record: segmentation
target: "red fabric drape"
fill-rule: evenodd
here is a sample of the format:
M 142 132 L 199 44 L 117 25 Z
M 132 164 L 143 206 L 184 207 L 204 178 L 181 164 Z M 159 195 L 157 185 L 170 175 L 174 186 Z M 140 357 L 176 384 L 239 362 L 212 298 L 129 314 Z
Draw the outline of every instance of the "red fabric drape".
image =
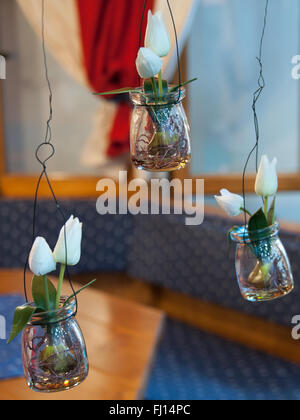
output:
M 89 80 L 93 90 L 97 92 L 108 91 L 128 86 L 133 87 L 138 84 L 138 76 L 135 65 L 138 49 L 140 24 L 144 0 L 77 0 L 80 22 L 84 56 L 85 64 Z M 129 130 L 130 106 L 127 101 L 120 104 L 110 135 L 110 142 L 107 152 L 108 156 L 117 156 L 128 150 L 129 144 Z M 153 8 L 154 0 L 148 0 L 147 9 Z M 145 15 L 143 33 L 143 40 L 147 21 L 147 15 Z

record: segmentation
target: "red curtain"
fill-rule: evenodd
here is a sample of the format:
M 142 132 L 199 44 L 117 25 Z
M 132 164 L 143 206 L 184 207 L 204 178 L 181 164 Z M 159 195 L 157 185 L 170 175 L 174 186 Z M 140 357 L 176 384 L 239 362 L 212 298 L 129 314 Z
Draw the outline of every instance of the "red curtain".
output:
M 85 64 L 89 80 L 93 91 L 98 92 L 108 91 L 128 86 L 135 87 L 138 83 L 138 76 L 135 65 L 138 49 L 140 25 L 144 1 L 140 0 L 77 0 L 81 30 Z M 122 97 L 110 135 L 110 142 L 107 152 L 108 156 L 117 156 L 128 150 L 129 144 L 129 134 L 130 106 L 127 99 Z M 153 8 L 154 0 L 148 0 L 146 11 Z M 147 14 L 145 14 L 143 29 L 143 40 L 147 21 Z

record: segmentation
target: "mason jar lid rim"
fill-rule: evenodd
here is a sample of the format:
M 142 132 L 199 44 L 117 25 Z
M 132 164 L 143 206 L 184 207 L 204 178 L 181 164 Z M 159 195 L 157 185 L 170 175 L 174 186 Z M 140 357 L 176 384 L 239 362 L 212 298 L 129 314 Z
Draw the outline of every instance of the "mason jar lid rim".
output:
M 71 317 L 75 314 L 75 310 L 76 302 L 75 298 L 72 298 L 69 303 L 65 306 L 49 311 L 41 312 L 33 314 L 31 322 L 35 323 L 34 318 L 37 318 L 42 319 L 48 317 L 52 317 L 57 316 L 58 320 L 60 318 L 64 319 L 65 318 L 67 319 Z M 69 298 L 65 296 L 62 296 L 60 301 L 62 302 L 60 303 L 65 303 Z M 26 303 L 21 307 L 31 306 L 35 306 L 35 302 L 29 302 L 31 303 Z M 64 310 L 66 312 L 66 316 L 64 318 L 63 314 Z
M 134 92 L 130 92 L 130 98 L 137 106 L 136 102 L 141 102 L 141 106 L 143 105 L 147 105 L 149 104 L 142 104 L 142 100 L 141 99 L 145 100 L 145 98 L 151 99 L 153 101 L 149 105 L 153 106 L 157 106 L 164 105 L 169 101 L 173 100 L 174 104 L 181 102 L 185 97 L 186 90 L 184 86 L 182 86 L 175 91 L 166 93 L 162 98 L 156 98 L 154 94 L 152 94 L 144 93 L 142 87 L 137 88 Z M 172 87 L 172 85 L 169 86 Z
M 249 235 L 248 227 L 244 225 L 245 226 L 241 226 L 237 227 L 231 231 L 231 238 L 236 242 L 251 242 Z M 263 239 L 269 236 L 273 236 L 277 234 L 279 230 L 279 224 L 280 223 L 276 222 L 274 224 L 267 227 L 263 229 L 259 229 L 252 232 L 255 236 L 256 235 L 261 237 L 258 239 Z

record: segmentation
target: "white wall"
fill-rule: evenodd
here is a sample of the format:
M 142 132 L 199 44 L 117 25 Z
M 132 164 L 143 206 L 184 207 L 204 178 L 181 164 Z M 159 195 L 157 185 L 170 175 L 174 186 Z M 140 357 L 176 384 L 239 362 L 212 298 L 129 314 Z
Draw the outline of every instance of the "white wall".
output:
M 261 0 L 225 0 L 210 6 L 201 2 L 188 46 L 189 52 L 189 78 L 198 76 L 200 80 L 191 87 L 190 111 L 193 141 L 193 153 L 192 170 L 193 174 L 221 172 L 232 172 L 241 173 L 248 153 L 255 142 L 255 136 L 252 109 L 252 94 L 257 89 L 258 67 L 257 58 L 263 22 L 265 1 Z M 299 105 L 298 101 L 300 81 L 293 80 L 291 76 L 292 67 L 291 60 L 293 55 L 300 54 L 299 31 L 299 0 L 278 0 L 270 1 L 268 22 L 263 53 L 264 71 L 266 82 L 266 88 L 257 107 L 261 128 L 261 146 L 260 151 L 279 158 L 279 170 L 283 172 L 293 172 L 299 169 L 299 134 L 298 125 Z M 248 170 L 255 169 L 253 163 Z
M 24 173 L 34 173 L 40 169 L 34 158 L 35 148 L 44 139 L 46 122 L 49 114 L 48 91 L 45 79 L 41 43 L 24 17 L 15 0 L 0 0 L 0 50 L 8 52 L 10 57 L 7 63 L 7 80 L 3 82 L 4 90 L 4 117 L 5 123 L 6 157 L 9 172 Z M 80 166 L 80 156 L 84 142 L 87 138 L 92 127 L 92 116 L 97 105 L 97 100 L 93 95 L 70 78 L 48 53 L 49 73 L 53 90 L 54 102 L 53 141 L 56 148 L 56 156 L 49 164 L 49 170 L 73 173 L 81 173 L 92 172 Z

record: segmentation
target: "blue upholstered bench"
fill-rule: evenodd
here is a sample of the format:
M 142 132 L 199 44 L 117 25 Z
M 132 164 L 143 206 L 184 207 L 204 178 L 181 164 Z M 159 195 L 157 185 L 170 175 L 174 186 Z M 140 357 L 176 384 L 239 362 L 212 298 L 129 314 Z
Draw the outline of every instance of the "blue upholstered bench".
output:
M 126 271 L 128 264 L 128 246 L 133 228 L 133 220 L 132 216 L 112 215 L 100 216 L 96 211 L 96 205 L 95 200 L 61 201 L 61 205 L 66 216 L 73 214 L 80 218 L 84 225 L 82 258 L 80 264 L 72 269 L 72 273 L 103 271 Z M 28 200 L 7 200 L 1 199 L 0 204 L 0 267 L 8 268 L 23 267 L 31 246 L 33 203 Z M 51 247 L 55 246 L 59 231 L 63 223 L 54 203 L 47 200 L 40 200 L 38 208 L 37 235 L 46 237 Z
M 164 333 L 157 354 L 146 393 L 146 400 L 241 400 L 300 400 L 300 366 L 268 355 L 263 353 L 220 338 L 174 320 L 168 319 Z
M 66 214 L 74 214 L 84 222 L 83 247 L 84 251 L 80 265 L 74 267 L 73 272 L 88 272 L 107 271 L 126 272 L 133 277 L 205 300 L 284 324 L 290 324 L 292 315 L 300 314 L 300 290 L 297 282 L 300 272 L 300 235 L 282 230 L 281 236 L 292 263 L 296 284 L 295 291 L 289 296 L 274 302 L 259 304 L 248 303 L 241 298 L 236 280 L 234 265 L 234 247 L 229 258 L 228 255 L 226 234 L 232 222 L 225 217 L 207 214 L 203 224 L 195 227 L 185 226 L 184 216 L 178 215 L 163 216 L 143 215 L 112 215 L 100 216 L 96 211 L 95 200 L 74 200 L 61 202 Z M 0 268 L 23 267 L 31 243 L 32 217 L 32 201 L 1 199 L 0 204 Z M 51 247 L 55 245 L 59 229 L 62 224 L 54 204 L 46 200 L 39 203 L 37 234 L 48 238 Z
M 136 216 L 132 241 L 129 253 L 129 259 L 128 272 L 131 276 L 140 278 L 146 281 L 214 303 L 250 314 L 262 317 L 268 320 L 283 324 L 291 325 L 291 319 L 296 314 L 300 314 L 300 289 L 297 280 L 300 274 L 300 234 L 281 230 L 281 238 L 291 259 L 295 280 L 295 289 L 293 293 L 286 297 L 272 302 L 255 304 L 244 301 L 240 294 L 236 278 L 234 263 L 235 249 L 233 244 L 229 257 L 226 236 L 233 222 L 225 217 L 206 214 L 205 220 L 202 225 L 193 227 L 185 226 L 183 216 Z

